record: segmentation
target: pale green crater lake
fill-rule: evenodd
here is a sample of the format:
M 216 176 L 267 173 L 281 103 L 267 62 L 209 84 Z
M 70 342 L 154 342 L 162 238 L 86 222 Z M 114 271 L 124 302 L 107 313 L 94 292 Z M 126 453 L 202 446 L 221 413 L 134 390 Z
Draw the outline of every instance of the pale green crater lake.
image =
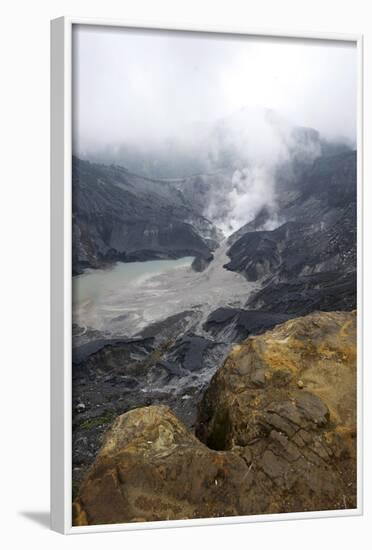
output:
M 194 257 L 186 257 L 174 260 L 158 260 L 142 262 L 125 263 L 119 262 L 110 268 L 93 270 L 88 270 L 83 274 L 73 278 L 73 323 L 84 329 L 97 330 L 111 337 L 130 337 L 137 334 L 150 324 L 187 310 L 194 309 L 202 322 L 212 310 L 226 306 L 238 306 L 244 304 L 255 285 L 247 281 L 242 275 L 224 269 L 223 265 L 229 261 L 226 252 L 226 247 L 224 243 L 215 253 L 214 259 L 204 272 L 195 272 L 191 267 Z

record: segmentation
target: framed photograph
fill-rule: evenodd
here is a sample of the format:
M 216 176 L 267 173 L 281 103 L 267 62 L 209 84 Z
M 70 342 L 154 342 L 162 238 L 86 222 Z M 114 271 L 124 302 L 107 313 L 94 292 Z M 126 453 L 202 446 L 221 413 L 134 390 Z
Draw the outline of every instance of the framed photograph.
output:
M 361 199 L 362 189 L 362 38 L 358 36 L 219 28 L 185 28 L 66 18 L 52 20 L 51 92 L 52 108 L 52 303 L 51 412 L 52 464 L 51 487 L 52 527 L 59 532 L 70 533 L 354 515 L 362 513 Z

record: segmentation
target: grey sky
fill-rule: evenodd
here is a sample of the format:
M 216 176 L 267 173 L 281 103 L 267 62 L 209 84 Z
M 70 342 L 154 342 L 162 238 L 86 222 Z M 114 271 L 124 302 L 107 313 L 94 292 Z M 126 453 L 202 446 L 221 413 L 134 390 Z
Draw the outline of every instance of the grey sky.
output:
M 218 120 L 234 113 L 245 106 L 271 108 L 294 124 L 314 127 L 328 137 L 343 136 L 355 140 L 357 76 L 356 49 L 352 43 L 321 42 L 187 33 L 177 33 L 88 26 L 74 26 L 73 35 L 73 121 L 74 149 L 78 152 L 124 142 L 151 143 L 175 136 L 192 140 L 195 133 Z

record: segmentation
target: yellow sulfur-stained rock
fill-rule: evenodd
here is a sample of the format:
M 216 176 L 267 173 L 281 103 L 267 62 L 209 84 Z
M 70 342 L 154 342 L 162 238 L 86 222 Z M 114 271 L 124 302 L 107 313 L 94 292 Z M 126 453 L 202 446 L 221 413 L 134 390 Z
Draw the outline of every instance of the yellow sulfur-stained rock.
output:
M 119 417 L 110 430 L 95 462 L 81 488 L 78 499 L 74 504 L 74 524 L 79 525 L 210 517 L 242 514 L 249 504 L 249 491 L 241 489 L 241 480 L 247 473 L 247 466 L 243 459 L 231 452 L 217 452 L 209 449 L 193 436 L 168 408 L 163 406 L 151 406 L 131 411 Z
M 270 490 L 281 512 L 356 507 L 356 312 L 322 312 L 291 320 L 259 336 L 249 338 L 241 344 L 238 351 L 228 357 L 223 366 L 214 376 L 200 404 L 196 433 L 210 448 L 228 450 L 243 454 L 248 447 L 251 454 L 256 483 L 263 492 Z

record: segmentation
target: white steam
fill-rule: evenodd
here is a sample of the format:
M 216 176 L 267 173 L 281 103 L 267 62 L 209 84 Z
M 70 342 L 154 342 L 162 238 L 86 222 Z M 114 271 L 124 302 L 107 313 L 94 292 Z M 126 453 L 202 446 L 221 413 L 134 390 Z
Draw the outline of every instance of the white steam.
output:
M 275 214 L 276 201 L 275 193 L 274 178 L 271 168 L 263 165 L 254 165 L 235 171 L 232 180 L 232 189 L 227 198 L 230 205 L 230 210 L 228 218 L 219 227 L 227 237 L 246 223 L 252 221 L 261 210 L 265 207 L 270 214 L 270 220 Z M 276 224 L 271 222 L 270 228 L 274 228 Z
M 212 196 L 211 201 L 205 211 L 206 216 L 215 222 L 227 237 L 245 224 L 251 222 L 264 208 L 268 216 L 261 228 L 271 230 L 278 226 L 282 221 L 277 214 L 276 177 L 278 168 L 295 159 L 311 163 L 320 153 L 320 143 L 318 133 L 309 129 L 294 128 L 272 111 L 256 108 L 245 108 L 219 123 L 218 134 L 219 139 L 214 145 L 213 151 L 215 163 L 224 151 L 228 151 L 234 159 L 235 169 L 232 175 L 230 189 L 226 189 L 224 198 L 225 204 L 221 209 L 221 195 Z

